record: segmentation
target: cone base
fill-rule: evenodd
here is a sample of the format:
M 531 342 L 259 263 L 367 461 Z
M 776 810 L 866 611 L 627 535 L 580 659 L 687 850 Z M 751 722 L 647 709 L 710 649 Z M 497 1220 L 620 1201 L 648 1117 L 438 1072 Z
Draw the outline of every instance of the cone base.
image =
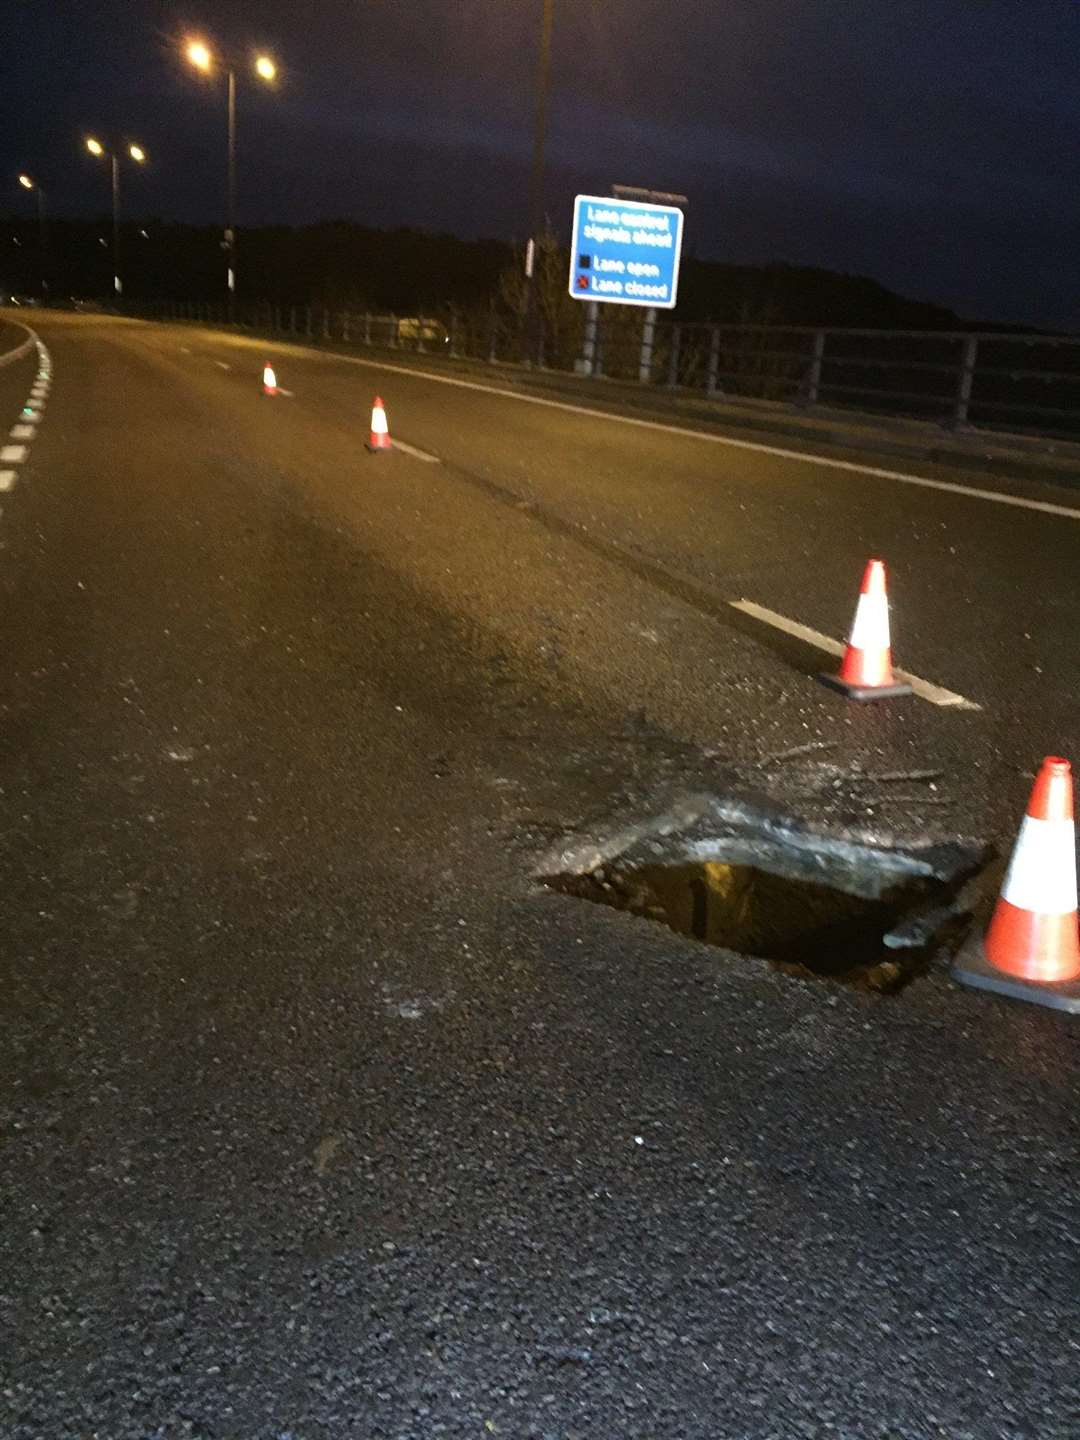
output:
M 907 696 L 913 693 L 909 683 L 894 681 L 887 685 L 871 686 L 857 685 L 843 680 L 838 675 L 822 673 L 818 677 L 822 683 L 851 699 L 862 702 Z
M 981 935 L 976 931 L 959 951 L 952 968 L 953 978 L 964 985 L 1075 1014 L 1080 1014 L 1080 979 L 1067 982 L 1033 982 L 1007 974 L 996 968 L 987 958 Z
M 377 454 L 389 452 L 392 447 L 390 443 L 380 444 L 374 444 L 369 441 L 365 445 L 365 449 L 372 454 Z

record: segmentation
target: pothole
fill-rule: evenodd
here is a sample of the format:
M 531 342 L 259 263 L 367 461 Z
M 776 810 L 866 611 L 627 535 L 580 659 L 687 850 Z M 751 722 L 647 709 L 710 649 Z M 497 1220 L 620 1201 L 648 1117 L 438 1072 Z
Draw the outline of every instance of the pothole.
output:
M 748 825 L 721 839 L 689 841 L 666 836 L 661 844 L 636 844 L 624 854 L 582 870 L 542 876 L 543 882 L 555 890 L 645 918 L 709 945 L 762 959 L 789 974 L 816 977 L 882 995 L 899 991 L 926 967 L 935 950 L 960 930 L 968 907 L 959 898 L 964 882 L 980 868 L 981 852 L 957 845 L 922 856 L 801 834 L 785 834 L 765 821 L 756 832 Z M 662 862 L 641 853 L 650 849 L 669 852 Z

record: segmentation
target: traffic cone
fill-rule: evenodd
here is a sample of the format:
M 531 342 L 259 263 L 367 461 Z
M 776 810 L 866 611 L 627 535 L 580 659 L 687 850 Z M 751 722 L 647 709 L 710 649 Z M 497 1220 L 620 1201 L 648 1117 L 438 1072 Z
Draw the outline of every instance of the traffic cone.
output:
M 828 685 L 855 700 L 868 701 L 911 694 L 911 685 L 895 680 L 892 667 L 885 564 L 873 558 L 866 565 L 854 621 L 839 674 L 819 677 Z
M 267 363 L 264 368 L 263 375 L 263 394 L 269 396 L 275 396 L 278 392 L 277 382 L 275 372 L 271 365 Z
M 1080 933 L 1078 929 L 1076 861 L 1072 774 L 1068 760 L 1047 756 L 1038 773 L 993 916 L 985 938 L 976 934 L 967 941 L 954 962 L 953 975 L 960 983 L 1080 1014 Z
M 371 452 L 375 453 L 391 449 L 391 442 L 386 414 L 381 398 L 376 396 L 373 401 L 370 428 L 370 437 L 366 448 Z

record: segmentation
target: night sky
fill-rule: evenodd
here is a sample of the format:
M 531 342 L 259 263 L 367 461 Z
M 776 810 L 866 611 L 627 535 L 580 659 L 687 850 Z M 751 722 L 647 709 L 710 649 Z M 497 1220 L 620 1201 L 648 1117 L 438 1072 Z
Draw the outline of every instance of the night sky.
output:
M 968 317 L 1080 327 L 1080 89 L 1080 4 L 1066 0 L 557 0 L 546 205 L 557 230 L 567 232 L 573 195 L 621 182 L 683 192 L 689 196 L 687 242 L 699 256 L 749 263 L 777 260 L 868 274 L 907 295 L 951 305 Z M 91 214 L 107 207 L 106 171 L 80 149 L 86 131 L 111 131 L 139 140 L 151 153 L 153 167 L 124 181 L 127 213 L 194 221 L 219 221 L 224 187 L 224 90 L 184 64 L 178 42 L 194 31 L 246 54 L 265 46 L 283 67 L 273 94 L 251 79 L 240 93 L 240 221 L 297 223 L 334 218 L 519 238 L 524 230 L 540 0 L 226 0 L 172 4 L 148 0 L 8 0 L 3 35 L 0 153 L 11 212 L 32 205 L 14 179 L 21 168 L 40 176 L 56 213 Z

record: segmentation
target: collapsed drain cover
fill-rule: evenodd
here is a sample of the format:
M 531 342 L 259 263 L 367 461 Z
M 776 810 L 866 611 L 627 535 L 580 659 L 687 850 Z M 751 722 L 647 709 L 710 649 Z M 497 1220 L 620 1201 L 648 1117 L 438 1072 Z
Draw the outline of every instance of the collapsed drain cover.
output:
M 822 840 L 816 851 L 813 837 L 799 836 L 795 845 L 778 844 L 775 829 L 766 837 L 767 825 L 756 837 L 748 829 L 723 841 L 684 843 L 670 863 L 644 863 L 632 852 L 591 869 L 541 877 L 549 888 L 652 920 L 705 943 L 767 960 L 791 974 L 816 976 L 880 994 L 897 991 L 924 968 L 947 930 L 959 927 L 958 889 L 978 865 L 975 853 L 960 848 L 934 865 L 898 853 Z M 687 859 L 687 852 L 709 851 L 708 858 Z

